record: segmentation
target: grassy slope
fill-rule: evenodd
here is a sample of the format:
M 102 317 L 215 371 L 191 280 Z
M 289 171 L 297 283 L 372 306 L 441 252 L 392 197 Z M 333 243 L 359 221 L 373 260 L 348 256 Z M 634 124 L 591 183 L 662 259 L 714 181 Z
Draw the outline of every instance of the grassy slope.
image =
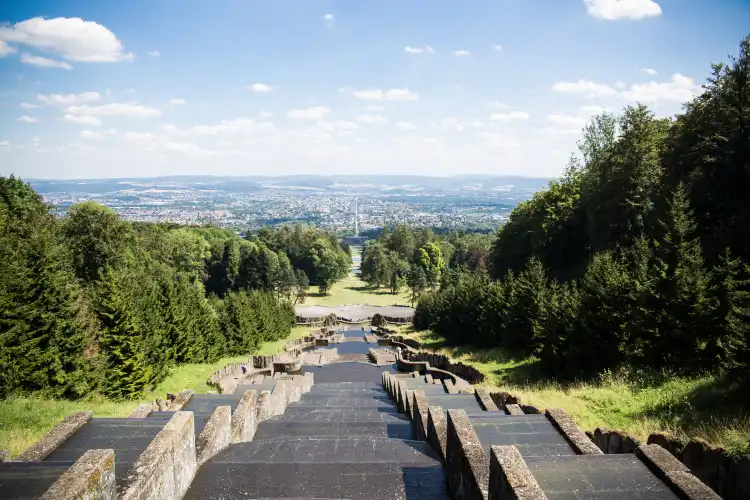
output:
M 517 360 L 507 358 L 498 350 L 445 347 L 442 338 L 428 332 L 414 332 L 409 328 L 402 328 L 403 333 L 420 340 L 427 349 L 443 352 L 452 358 L 474 366 L 487 376 L 486 386 L 493 390 L 503 390 L 520 397 L 523 403 L 535 405 L 540 408 L 561 407 L 571 414 L 581 428 L 592 431 L 599 426 L 622 430 L 644 441 L 651 432 L 668 431 L 683 438 L 698 437 L 738 453 L 750 453 L 750 418 L 747 403 L 742 401 L 743 395 L 712 376 L 691 378 L 675 377 L 661 377 L 654 379 L 619 376 L 608 374 L 593 382 L 582 382 L 563 385 L 542 377 L 533 359 Z
M 204 383 L 212 373 L 230 363 L 247 361 L 247 356 L 224 358 L 213 364 L 192 364 L 182 365 L 174 369 L 170 375 L 152 391 L 139 400 L 120 402 L 108 400 L 100 396 L 96 396 L 76 401 L 54 400 L 37 396 L 12 397 L 0 402 L 0 449 L 8 449 L 15 456 L 40 438 L 66 416 L 76 411 L 92 410 L 97 417 L 125 417 L 141 403 L 149 402 L 159 397 L 165 398 L 167 392 L 177 393 L 189 387 L 199 393 L 205 393 L 215 390 Z M 268 355 L 278 352 L 288 340 L 298 338 L 310 331 L 310 327 L 295 327 L 288 338 L 278 341 L 264 343 L 257 354 Z

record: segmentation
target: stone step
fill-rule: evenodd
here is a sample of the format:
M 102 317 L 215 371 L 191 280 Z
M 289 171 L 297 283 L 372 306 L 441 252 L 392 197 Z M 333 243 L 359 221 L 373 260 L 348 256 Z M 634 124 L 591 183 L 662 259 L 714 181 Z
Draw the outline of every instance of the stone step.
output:
M 409 387 L 408 390 L 419 390 L 424 391 L 426 395 L 432 394 L 437 395 L 443 394 L 447 394 L 445 388 L 442 384 L 438 385 L 432 384 L 426 384 L 422 386 Z
M 472 422 L 473 427 L 485 452 L 489 457 L 491 445 L 515 445 L 522 456 L 543 456 L 576 455 L 575 451 L 564 437 L 548 422 L 507 424 L 498 425 L 494 422 Z
M 409 389 L 425 389 L 429 387 L 443 387 L 441 383 L 439 386 L 436 384 L 430 384 L 425 381 L 423 376 L 416 378 L 410 378 L 412 377 L 398 379 L 398 383 L 401 388 L 405 387 Z
M 0 498 L 5 499 L 30 500 L 38 500 L 56 480 L 72 466 L 75 461 L 64 461 L 62 462 L 0 462 Z
M 660 499 L 674 499 L 679 498 L 633 454 L 617 454 L 613 455 L 577 455 L 571 456 L 523 457 L 540 487 L 549 499 L 613 499 L 626 498 L 655 500 Z
M 255 390 L 259 393 L 266 390 L 271 391 L 275 386 L 277 380 L 271 379 L 267 379 L 262 382 L 257 383 L 253 384 L 248 382 L 243 382 L 238 385 L 233 394 L 243 395 L 245 391 L 250 390 Z
M 192 411 L 197 413 L 202 412 L 208 412 L 212 413 L 218 406 L 231 406 L 232 410 L 234 410 L 242 397 L 245 391 L 232 394 L 196 394 L 192 396 L 188 402 L 182 409 L 182 411 Z
M 388 398 L 388 393 L 383 390 L 367 390 L 357 389 L 353 390 L 347 389 L 319 389 L 315 390 L 315 385 L 312 390 L 308 392 L 306 396 L 329 396 L 352 397 L 367 397 Z
M 361 389 L 376 389 L 381 390 L 383 389 L 382 385 L 377 383 L 363 382 L 348 382 L 326 383 L 320 383 L 316 381 L 312 388 L 313 390 L 318 389 L 346 389 L 350 390 Z
M 426 394 L 429 406 L 441 406 L 446 413 L 448 409 L 461 409 L 472 413 L 484 411 L 483 410 L 474 394 Z
M 288 408 L 285 413 L 277 418 L 281 421 L 292 422 L 304 422 L 359 423 L 395 423 L 403 421 L 409 421 L 408 417 L 394 411 L 388 412 L 373 410 L 362 410 L 352 409 L 342 410 L 341 408 L 324 410 L 311 408 Z
M 403 421 L 388 423 L 364 422 L 331 423 L 303 422 L 285 421 L 272 419 L 263 422 L 259 425 L 254 438 L 256 440 L 263 439 L 301 436 L 318 437 L 349 436 L 363 436 L 384 437 L 400 439 L 413 439 L 413 428 L 411 422 Z
M 276 463 L 230 464 L 209 462 L 201 468 L 186 495 L 184 500 L 222 500 L 234 498 L 253 499 L 360 499 L 383 500 L 405 499 L 412 500 L 448 500 L 443 471 L 439 462 L 417 467 L 411 466 L 407 467 L 386 463 L 361 463 L 337 464 L 334 469 L 330 464 L 280 464 Z
M 437 458 L 427 442 L 364 436 L 341 437 L 285 437 L 270 439 L 256 439 L 250 442 L 234 444 L 214 457 L 211 462 L 219 464 L 240 463 L 248 464 L 267 463 L 293 463 L 298 464 L 307 463 L 326 464 L 381 463 L 398 464 L 418 467 L 433 465 Z
M 145 418 L 95 418 L 88 422 L 44 459 L 45 462 L 76 462 L 88 449 L 113 449 L 115 453 L 115 474 L 118 487 L 122 487 L 131 467 L 153 439 L 169 420 L 172 414 Z
M 213 413 L 214 410 L 208 411 L 194 412 L 194 422 L 195 434 L 196 438 L 200 435 L 203 429 Z M 171 418 L 175 412 L 170 412 L 153 412 L 148 418 L 157 417 L 166 417 Z
M 293 407 L 346 407 L 367 408 L 394 407 L 393 402 L 384 395 L 378 398 L 370 397 L 347 397 L 333 396 L 311 395 L 307 394 L 302 396 L 299 402 L 295 403 Z

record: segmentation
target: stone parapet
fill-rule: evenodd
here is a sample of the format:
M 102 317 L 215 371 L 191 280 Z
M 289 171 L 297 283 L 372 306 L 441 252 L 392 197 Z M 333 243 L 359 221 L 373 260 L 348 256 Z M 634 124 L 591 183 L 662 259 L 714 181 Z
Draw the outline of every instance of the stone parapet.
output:
M 691 473 L 688 468 L 666 449 L 654 444 L 637 447 L 635 451 L 636 456 L 658 477 L 666 483 L 682 498 L 689 500 L 718 500 L 722 498 L 714 492 L 711 488 L 703 483 Z
M 128 418 L 145 418 L 149 416 L 154 410 L 154 403 L 146 403 L 140 405 L 132 412 L 128 416 Z
M 232 440 L 232 417 L 231 406 L 219 406 L 215 410 L 204 427 L 196 443 L 196 452 L 197 466 L 199 467 L 211 458 L 231 444 Z
M 256 422 L 260 423 L 261 422 L 267 420 L 272 416 L 271 399 L 271 392 L 267 390 L 261 392 L 257 399 L 256 404 Z
M 65 441 L 75 433 L 84 425 L 91 420 L 93 413 L 90 411 L 81 411 L 72 414 L 66 418 L 52 429 L 41 439 L 18 456 L 16 461 L 41 461 L 53 452 L 59 445 Z
M 257 427 L 256 412 L 256 405 L 257 391 L 253 390 L 247 390 L 243 395 L 231 416 L 231 443 L 246 442 L 252 440 Z
M 453 497 L 470 500 L 482 500 L 487 498 L 488 480 L 488 459 L 465 411 L 449 409 L 447 417 L 447 440 L 445 461 L 448 484 Z
M 412 404 L 413 412 L 412 425 L 414 429 L 414 434 L 416 439 L 422 441 L 427 440 L 428 418 L 428 412 L 429 404 L 425 392 L 422 390 L 413 390 L 413 400 Z
M 489 479 L 488 494 L 489 500 L 547 500 L 546 496 L 539 486 L 537 482 L 519 451 L 515 446 L 491 446 L 489 473 Z
M 427 441 L 430 445 L 438 454 L 443 461 L 445 462 L 447 441 L 447 424 L 444 411 L 440 406 L 428 406 L 427 436 Z
M 195 474 L 197 467 L 193 412 L 178 411 L 151 442 L 132 467 L 125 481 L 126 486 L 118 500 L 177 500 L 181 499 L 187 490 Z
M 39 500 L 115 500 L 116 496 L 115 467 L 115 455 L 113 450 L 109 449 L 103 450 L 87 450 L 62 476 L 60 476 L 42 496 Z
M 499 409 L 494 402 L 490 396 L 489 391 L 485 388 L 476 388 L 474 392 L 477 399 L 481 407 L 486 411 L 499 411 Z
M 568 441 L 577 453 L 587 455 L 591 455 L 602 454 L 602 452 L 575 423 L 563 408 L 555 408 L 553 409 L 547 409 L 545 413 L 547 417 L 551 422 L 563 435 Z
M 518 404 L 508 404 L 506 405 L 505 406 L 505 413 L 511 415 L 524 415 L 525 413 Z
M 190 400 L 195 393 L 195 391 L 191 389 L 186 389 L 178 394 L 169 406 L 169 411 L 180 411 Z

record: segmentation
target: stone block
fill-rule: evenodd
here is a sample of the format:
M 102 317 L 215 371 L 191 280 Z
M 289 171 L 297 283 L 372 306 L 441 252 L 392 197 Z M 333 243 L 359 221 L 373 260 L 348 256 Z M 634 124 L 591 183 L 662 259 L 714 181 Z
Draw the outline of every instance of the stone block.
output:
M 57 479 L 43 495 L 40 500 L 115 500 L 116 496 L 115 467 L 115 457 L 114 450 L 108 449 L 106 450 L 88 450 L 61 476 Z
M 491 446 L 489 472 L 488 500 L 543 500 L 547 499 L 519 451 L 515 446 Z
M 687 472 L 677 471 L 666 472 L 664 480 L 672 489 L 678 492 L 681 497 L 690 500 L 719 500 L 722 498 L 709 487 L 692 474 Z
M 439 456 L 441 460 L 445 461 L 447 441 L 447 423 L 445 418 L 445 414 L 442 408 L 437 406 L 428 406 L 427 436 L 427 440 L 431 447 Z
M 271 404 L 271 392 L 267 390 L 261 392 L 257 399 L 255 411 L 256 411 L 256 422 L 259 423 L 263 421 L 268 420 L 273 414 Z
M 134 411 L 129 414 L 128 418 L 146 418 L 152 413 L 154 409 L 154 405 L 151 403 L 146 403 L 138 406 Z
M 680 455 L 685 445 L 680 439 L 666 432 L 660 432 L 656 433 L 652 433 L 647 440 L 647 444 L 656 444 L 667 450 L 671 453 L 676 456 Z
M 428 418 L 428 401 L 425 392 L 422 390 L 413 390 L 413 401 L 412 405 L 414 416 L 412 420 L 415 438 L 418 440 L 423 441 L 427 440 Z
M 576 452 L 580 454 L 590 455 L 603 454 L 602 450 L 592 442 L 580 428 L 575 423 L 565 410 L 558 408 L 546 409 L 545 415 L 552 423 L 563 435 L 569 442 Z
M 208 460 L 230 445 L 232 441 L 232 417 L 231 406 L 219 406 L 215 410 L 204 427 L 196 443 L 196 452 L 197 466 L 199 467 Z
M 431 374 L 426 374 L 424 380 L 425 378 L 425 382 L 429 384 L 433 384 L 434 382 L 433 378 Z
M 454 382 L 450 379 L 444 379 L 443 382 L 444 385 L 448 394 L 458 394 L 459 392 L 458 388 L 455 386 Z
M 481 407 L 486 411 L 499 411 L 499 408 L 495 404 L 486 388 L 479 387 L 474 390 L 477 399 Z
M 56 449 L 59 445 L 65 441 L 76 432 L 92 418 L 93 414 L 91 411 L 83 411 L 74 413 L 67 417 L 60 423 L 47 433 L 43 438 L 23 452 L 17 457 L 17 461 L 41 461 Z
M 169 411 L 180 411 L 190 400 L 194 394 L 194 391 L 190 388 L 179 393 L 174 400 L 169 406 Z
M 193 412 L 178 411 L 151 442 L 132 467 L 126 480 L 127 487 L 120 496 L 119 500 L 180 500 L 187 490 L 195 474 L 197 467 Z
M 256 414 L 256 405 L 257 391 L 253 390 L 247 390 L 243 395 L 231 416 L 231 427 L 232 443 L 246 442 L 251 441 L 255 433 L 257 427 Z
M 0 450 L 0 462 L 5 462 L 10 461 L 10 459 L 11 455 L 9 450 Z
M 482 500 L 487 497 L 488 481 L 488 459 L 465 411 L 449 409 L 447 419 L 446 471 L 449 488 L 455 498 L 471 500 Z
M 413 399 L 414 391 L 413 389 L 407 389 L 406 392 L 404 402 L 404 407 L 406 415 L 413 421 L 414 419 Z
M 520 406 L 516 404 L 509 404 L 505 405 L 505 413 L 511 415 L 524 415 L 524 413 Z
M 520 405 L 519 403 L 519 405 L 524 413 L 525 414 L 542 414 L 543 412 L 535 406 L 531 405 Z

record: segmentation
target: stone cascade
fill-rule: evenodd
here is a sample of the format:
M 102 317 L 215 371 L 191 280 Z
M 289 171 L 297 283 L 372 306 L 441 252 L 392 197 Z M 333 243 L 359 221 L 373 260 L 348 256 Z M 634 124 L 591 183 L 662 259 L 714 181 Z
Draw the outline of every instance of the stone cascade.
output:
M 439 381 L 417 373 L 397 374 L 383 372 L 382 381 L 391 398 L 412 421 L 417 437 L 428 441 L 444 463 L 452 498 L 477 500 L 526 499 L 675 499 L 707 500 L 719 498 L 713 491 L 688 472 L 687 468 L 661 447 L 650 445 L 638 448 L 634 454 L 606 455 L 580 430 L 563 409 L 550 409 L 543 413 L 525 414 L 518 404 L 496 405 L 489 393 L 482 389 L 458 392 L 449 381 Z

